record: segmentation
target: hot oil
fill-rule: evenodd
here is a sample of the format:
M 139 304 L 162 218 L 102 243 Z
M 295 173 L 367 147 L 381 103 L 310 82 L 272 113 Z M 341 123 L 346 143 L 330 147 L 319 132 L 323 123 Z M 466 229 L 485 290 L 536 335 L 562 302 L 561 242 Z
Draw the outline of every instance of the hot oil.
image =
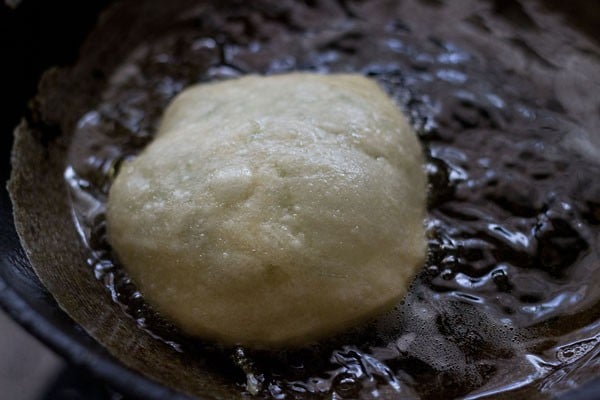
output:
M 593 159 L 599 152 L 588 137 L 595 135 L 593 108 L 573 109 L 562 83 L 551 80 L 557 76 L 570 82 L 572 72 L 552 58 L 547 43 L 556 40 L 557 57 L 566 54 L 584 63 L 595 50 L 583 37 L 571 36 L 568 45 L 536 28 L 558 19 L 515 2 L 503 9 L 478 2 L 397 2 L 305 1 L 274 6 L 268 2 L 190 10 L 167 31 L 149 33 L 147 42 L 139 44 L 110 79 L 97 107 L 83 116 L 78 124 L 65 177 L 70 187 L 75 220 L 89 251 L 88 263 L 111 296 L 146 332 L 182 351 L 225 371 L 233 369 L 240 391 L 266 398 L 448 398 L 468 395 L 474 398 L 533 388 L 546 397 L 600 371 L 600 253 L 600 165 Z M 221 348 L 188 338 L 152 310 L 118 262 L 107 241 L 104 213 L 109 188 L 122 162 L 138 153 L 153 137 L 162 111 L 173 97 L 189 84 L 233 77 L 250 73 L 278 73 L 296 70 L 361 73 L 376 79 L 407 113 L 423 144 L 430 182 L 428 227 L 430 255 L 421 273 L 417 276 L 405 301 L 388 314 L 350 332 L 303 349 L 273 352 Z

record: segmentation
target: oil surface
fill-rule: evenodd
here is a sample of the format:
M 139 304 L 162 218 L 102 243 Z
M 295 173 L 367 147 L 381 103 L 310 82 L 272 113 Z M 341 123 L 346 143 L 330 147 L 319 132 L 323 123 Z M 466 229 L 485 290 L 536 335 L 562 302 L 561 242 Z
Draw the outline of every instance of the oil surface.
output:
M 542 9 L 535 3 L 504 2 L 380 1 L 309 1 L 299 2 L 253 2 L 225 6 L 205 5 L 184 10 L 168 30 L 149 33 L 147 41 L 136 44 L 114 73 L 97 105 L 79 120 L 66 173 L 76 223 L 89 251 L 88 263 L 113 299 L 148 333 L 176 349 L 239 372 L 233 376 L 242 392 L 266 398 L 421 398 L 484 397 L 534 388 L 542 397 L 571 387 L 600 373 L 600 201 L 599 98 L 598 46 L 566 27 L 558 16 Z M 389 314 L 351 332 L 304 349 L 274 353 L 222 348 L 185 337 L 174 327 L 151 310 L 119 264 L 106 240 L 104 213 L 108 190 L 121 162 L 139 152 L 152 138 L 161 114 L 169 101 L 187 85 L 253 73 L 270 74 L 297 70 L 362 73 L 378 81 L 409 116 L 425 148 L 430 186 L 428 223 L 430 258 L 404 302 Z

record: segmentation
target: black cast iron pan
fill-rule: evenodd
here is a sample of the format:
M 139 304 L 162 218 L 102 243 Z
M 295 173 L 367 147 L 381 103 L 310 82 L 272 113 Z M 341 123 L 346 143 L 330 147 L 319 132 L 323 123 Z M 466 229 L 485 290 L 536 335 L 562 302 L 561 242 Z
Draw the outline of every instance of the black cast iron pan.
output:
M 6 191 L 3 186 L 0 199 L 0 304 L 16 320 L 29 331 L 72 363 L 87 369 L 96 377 L 127 396 L 143 399 L 188 398 L 187 396 L 149 378 L 118 361 L 58 307 L 52 296 L 39 280 L 33 271 L 17 236 L 12 216 L 12 207 Z M 36 91 L 36 84 L 42 72 L 52 65 L 68 65 L 74 61 L 87 32 L 92 28 L 101 9 L 106 5 L 107 1 L 79 2 L 53 2 L 26 1 L 14 12 L 3 6 L 0 23 L 2 30 L 3 51 L 9 71 L 3 75 L 7 108 L 2 120 L 2 160 L 1 181 L 6 182 L 10 173 L 9 161 L 13 127 L 17 125 L 22 117 L 31 119 L 26 104 Z M 594 34 L 595 10 L 591 10 L 588 2 L 583 1 L 564 6 L 567 18 L 577 23 L 585 33 Z M 207 398 L 217 397 L 226 398 L 233 396 L 226 384 L 210 377 L 195 376 L 200 383 L 195 386 L 176 386 L 190 392 L 207 393 Z M 600 379 L 570 393 L 563 395 L 562 399 L 594 399 L 600 397 Z M 554 7 L 563 8 L 562 2 L 553 2 Z

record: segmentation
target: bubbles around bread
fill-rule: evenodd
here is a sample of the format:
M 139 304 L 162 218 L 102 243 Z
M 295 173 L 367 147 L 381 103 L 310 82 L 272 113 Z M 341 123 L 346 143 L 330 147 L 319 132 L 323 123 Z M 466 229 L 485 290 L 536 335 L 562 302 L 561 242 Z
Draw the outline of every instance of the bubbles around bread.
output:
M 267 77 L 251 76 L 225 82 L 193 86 L 180 94 L 165 111 L 158 136 L 137 158 L 123 166 L 110 191 L 107 216 L 109 241 L 147 300 L 189 334 L 226 343 L 264 347 L 296 345 L 340 331 L 395 305 L 404 295 L 411 280 L 424 261 L 426 244 L 423 221 L 426 201 L 426 181 L 420 144 L 399 109 L 373 81 L 358 75 L 322 75 L 297 73 Z

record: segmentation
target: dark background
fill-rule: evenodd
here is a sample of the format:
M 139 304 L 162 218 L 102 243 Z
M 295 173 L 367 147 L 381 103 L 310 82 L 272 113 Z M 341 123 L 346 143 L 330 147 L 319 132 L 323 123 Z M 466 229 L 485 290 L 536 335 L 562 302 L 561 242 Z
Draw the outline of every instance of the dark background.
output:
M 4 2 L 0 3 L 0 50 L 1 80 L 0 91 L 2 98 L 2 110 L 0 114 L 0 129 L 1 145 L 3 150 L 12 144 L 12 131 L 26 113 L 29 99 L 34 96 L 39 78 L 42 72 L 52 66 L 62 66 L 72 64 L 77 56 L 77 50 L 86 34 L 94 24 L 101 8 L 107 4 L 107 0 L 68 1 L 62 0 L 25 0 L 15 9 L 8 7 Z M 8 177 L 9 167 L 9 159 L 2 159 L 0 181 L 5 182 Z

